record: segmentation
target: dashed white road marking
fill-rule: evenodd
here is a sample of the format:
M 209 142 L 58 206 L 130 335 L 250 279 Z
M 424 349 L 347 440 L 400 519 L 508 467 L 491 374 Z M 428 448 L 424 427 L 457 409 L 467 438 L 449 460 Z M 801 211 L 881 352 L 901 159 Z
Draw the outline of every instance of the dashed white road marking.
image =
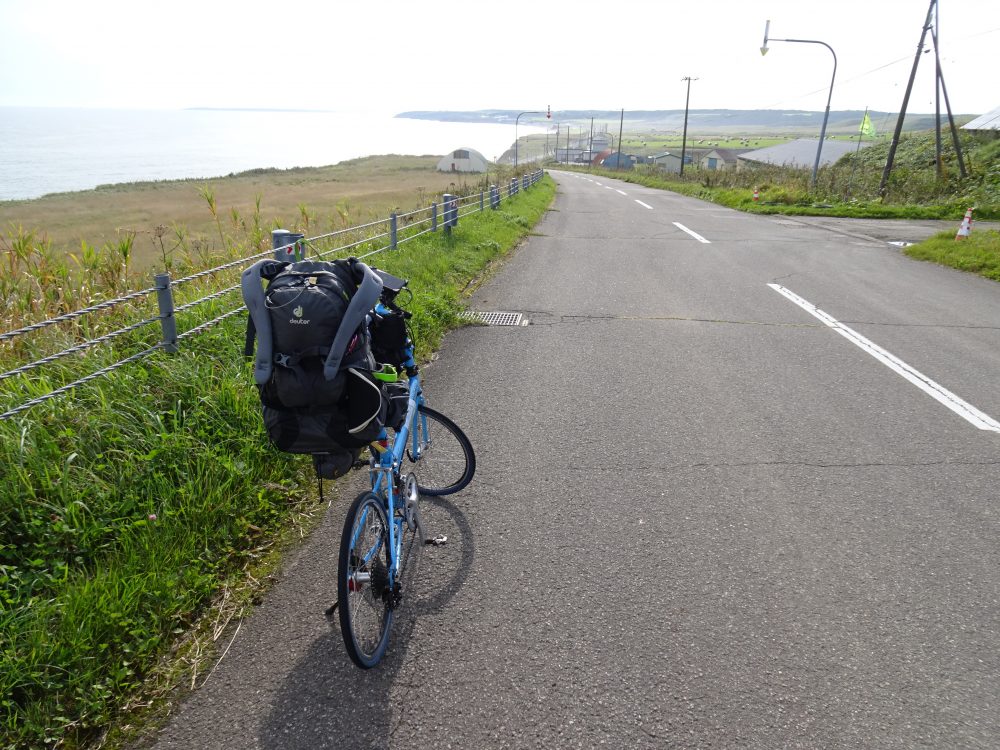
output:
M 644 207 L 648 209 L 653 210 L 653 207 L 647 204 L 640 200 L 636 199 L 635 198 L 635 202 Z
M 616 189 L 616 192 L 620 193 L 621 195 L 625 196 L 628 194 L 623 191 L 619 189 Z
M 892 354 L 784 287 L 773 283 L 767 285 L 784 296 L 904 378 L 980 430 L 1000 432 L 1000 423 L 957 396 Z
M 710 241 L 700 235 L 682 224 L 678 222 L 673 222 L 674 225 L 694 238 L 700 242 L 704 244 L 711 244 Z

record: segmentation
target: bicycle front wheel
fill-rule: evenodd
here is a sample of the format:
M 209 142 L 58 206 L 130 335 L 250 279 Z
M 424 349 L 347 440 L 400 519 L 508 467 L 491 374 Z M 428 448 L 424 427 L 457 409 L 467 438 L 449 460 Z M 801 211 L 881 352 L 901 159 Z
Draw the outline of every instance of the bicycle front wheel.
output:
M 393 616 L 391 604 L 392 594 L 389 579 L 390 552 L 387 520 L 381 499 L 372 492 L 365 492 L 355 499 L 347 513 L 341 541 L 338 576 L 338 608 L 342 634 L 347 652 L 353 662 L 362 669 L 369 669 L 379 662 L 387 648 Z
M 455 493 L 467 486 L 475 474 L 476 462 L 471 442 L 461 429 L 447 417 L 427 406 L 421 405 L 415 418 L 406 456 L 411 464 L 404 470 L 413 472 L 417 478 L 419 492 L 424 495 L 439 496 Z

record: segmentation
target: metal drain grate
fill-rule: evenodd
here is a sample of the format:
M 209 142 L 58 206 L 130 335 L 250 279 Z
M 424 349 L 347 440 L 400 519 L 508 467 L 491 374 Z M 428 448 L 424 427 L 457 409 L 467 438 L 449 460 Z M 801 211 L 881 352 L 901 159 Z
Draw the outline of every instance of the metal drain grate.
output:
M 521 313 L 505 312 L 477 312 L 469 311 L 463 314 L 465 318 L 479 322 L 489 326 L 527 326 L 528 322 Z

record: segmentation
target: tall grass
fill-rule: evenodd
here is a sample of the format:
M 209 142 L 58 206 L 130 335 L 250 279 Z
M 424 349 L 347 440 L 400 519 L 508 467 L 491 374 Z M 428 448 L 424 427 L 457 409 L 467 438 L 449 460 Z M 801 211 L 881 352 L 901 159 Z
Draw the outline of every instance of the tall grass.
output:
M 310 503 L 310 461 L 271 450 L 264 436 L 251 372 L 241 355 L 244 322 L 233 320 L 185 341 L 179 354 L 155 356 L 76 389 L 70 397 L 45 402 L 15 419 L 0 421 L 0 461 L 5 468 L 0 496 L 0 747 L 80 747 L 95 741 L 147 687 L 145 682 L 157 661 L 169 654 L 223 586 L 244 578 L 292 516 Z M 493 260 L 507 252 L 542 214 L 555 192 L 549 179 L 493 211 L 463 217 L 451 235 L 428 234 L 369 261 L 412 280 L 413 328 L 420 352 L 431 352 L 447 329 L 458 324 L 462 289 Z M 31 262 L 17 256 L 20 295 L 45 263 L 35 244 Z M 235 302 L 222 299 L 199 314 L 207 319 Z M 26 388 L 44 390 L 46 376 L 37 375 Z M 76 293 L 101 296 L 112 292 L 96 286 Z M 85 360 L 115 355 L 94 353 L 80 357 Z

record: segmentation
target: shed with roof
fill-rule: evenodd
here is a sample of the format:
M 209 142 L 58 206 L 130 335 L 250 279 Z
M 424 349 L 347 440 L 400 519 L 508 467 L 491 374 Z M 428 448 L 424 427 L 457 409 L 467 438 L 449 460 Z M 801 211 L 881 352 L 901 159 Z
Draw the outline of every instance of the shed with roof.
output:
M 681 166 L 681 156 L 670 152 L 665 152 L 652 157 L 653 163 L 659 168 L 671 173 L 679 173 Z
M 718 170 L 736 168 L 739 156 L 750 151 L 750 149 L 738 149 L 718 148 L 707 152 L 700 157 L 699 161 L 699 165 L 702 169 L 711 170 Z
M 738 168 L 750 168 L 763 164 L 811 170 L 815 163 L 819 139 L 797 139 L 789 142 L 744 153 L 738 156 Z M 834 163 L 846 154 L 854 152 L 858 147 L 858 141 L 828 140 L 823 143 L 820 162 L 820 166 L 826 166 Z M 870 143 L 861 142 L 861 148 L 867 147 Z
M 464 147 L 455 150 L 441 158 L 437 165 L 437 170 L 441 172 L 453 172 L 482 173 L 487 171 L 489 163 L 481 153 L 473 149 Z
M 987 133 L 991 133 L 996 137 L 1000 136 L 1000 107 L 997 108 L 974 119 L 960 128 L 972 132 Z

